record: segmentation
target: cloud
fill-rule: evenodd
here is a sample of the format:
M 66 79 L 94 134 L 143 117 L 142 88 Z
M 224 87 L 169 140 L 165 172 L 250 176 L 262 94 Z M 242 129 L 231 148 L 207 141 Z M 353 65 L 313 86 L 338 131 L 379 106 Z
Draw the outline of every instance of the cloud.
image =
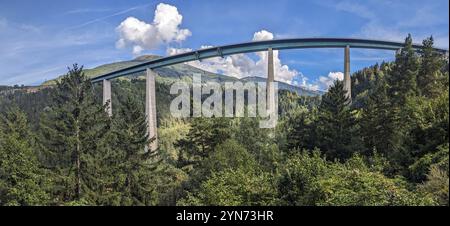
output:
M 193 51 L 192 49 L 188 48 L 176 48 L 168 47 L 166 50 L 166 54 L 169 56 L 176 55 L 184 53 Z
M 131 46 L 134 54 L 139 54 L 144 50 L 151 50 L 156 48 L 163 44 L 169 44 L 173 42 L 179 42 L 183 41 L 192 34 L 190 30 L 186 29 L 180 29 L 179 27 L 182 22 L 183 16 L 179 13 L 177 8 L 167 4 L 161 3 L 156 7 L 154 18 L 152 23 L 147 23 L 138 19 L 133 17 L 129 17 L 122 22 L 116 29 L 120 37 L 115 46 L 120 49 Z
M 37 84 L 41 83 L 43 79 L 42 76 L 44 75 L 51 74 L 55 74 L 58 72 L 63 71 L 67 68 L 62 66 L 61 66 L 58 66 L 54 67 L 43 67 L 43 69 L 40 68 L 31 70 L 24 73 L 17 74 L 13 74 L 13 76 L 5 78 L 2 82 L 2 84 L 18 85 L 27 84 Z
M 138 9 L 144 8 L 150 5 L 151 4 L 144 4 L 146 5 L 141 5 L 133 7 L 117 12 L 113 14 L 102 17 L 97 18 L 80 24 L 73 26 L 67 28 L 62 31 L 65 31 L 72 30 L 84 27 L 89 25 L 92 24 L 103 21 L 112 17 L 113 17 L 127 13 Z
M 70 31 L 63 32 L 57 28 L 46 26 L 37 26 L 33 24 L 26 24 L 0 17 L 0 59 L 0 84 L 5 85 L 23 84 L 28 85 L 37 85 L 47 79 L 51 79 L 66 72 L 67 67 L 76 62 L 83 64 L 87 67 L 95 66 L 113 61 L 124 60 L 120 57 L 120 52 L 113 48 L 100 47 L 96 46 L 115 37 L 109 32 L 87 30 L 68 32 Z M 69 50 L 72 54 L 66 54 Z
M 324 90 L 328 90 L 329 87 L 333 84 L 335 80 L 340 80 L 341 82 L 344 78 L 344 74 L 341 72 L 328 72 L 330 73 L 326 76 L 320 76 L 317 85 L 319 89 Z
M 310 80 L 306 77 L 300 72 L 299 71 L 299 75 L 295 76 L 293 79 L 291 84 L 297 86 L 302 87 L 309 90 L 316 91 L 320 89 L 320 86 L 317 84 L 312 84 L 307 81 Z
M 400 31 L 391 24 L 390 26 L 386 26 L 382 25 L 380 20 L 374 12 L 374 11 L 369 9 L 368 6 L 360 4 L 358 1 L 342 1 L 334 5 L 334 8 L 339 11 L 350 13 L 355 15 L 366 20 L 365 24 L 361 28 L 359 32 L 353 35 L 357 37 L 364 37 L 374 39 L 380 39 L 394 41 L 398 41 L 403 39 L 407 35 Z
M 403 32 L 396 28 L 380 25 L 378 22 L 372 21 L 363 26 L 360 31 L 358 35 L 364 37 L 374 39 L 379 39 L 391 41 L 402 41 L 408 34 L 408 32 Z
M 343 1 L 336 4 L 335 7 L 337 10 L 352 13 L 358 15 L 359 17 L 367 19 L 372 20 L 376 19 L 376 15 L 364 5 L 361 5 L 355 2 L 345 1 Z
M 444 25 L 449 22 L 443 18 L 438 14 L 434 13 L 441 7 L 439 5 L 431 4 L 424 4 L 413 13 L 407 20 L 403 20 L 398 22 L 397 26 L 408 29 L 412 28 L 423 27 L 429 27 L 439 25 Z
M 350 13 L 364 20 L 359 30 L 351 36 L 356 37 L 360 37 L 374 39 L 379 39 L 393 41 L 403 41 L 409 32 L 418 43 L 422 40 L 431 35 L 437 38 L 441 36 L 443 40 L 436 43 L 443 47 L 448 46 L 448 38 L 446 41 L 445 37 L 448 36 L 448 31 L 442 30 L 442 26 L 448 25 L 448 14 L 442 14 L 442 7 L 448 8 L 446 1 L 430 1 L 423 5 L 421 1 L 367 1 L 363 2 L 354 0 L 346 0 L 342 1 L 331 1 L 320 4 L 333 8 L 338 11 Z
M 95 13 L 101 13 L 111 11 L 111 9 L 101 8 L 80 8 L 82 9 L 77 9 L 68 11 L 63 14 L 78 14 Z
M 268 56 L 267 51 L 254 53 L 258 59 L 254 60 L 245 54 L 237 54 L 221 58 L 219 57 L 207 59 L 200 61 L 189 62 L 188 64 L 210 72 L 223 74 L 239 78 L 252 76 L 267 77 L 267 64 Z M 294 84 L 294 77 L 295 79 L 295 84 L 299 85 L 306 84 L 306 79 L 302 74 L 295 70 L 289 68 L 289 66 L 282 64 L 279 55 L 279 51 L 273 51 L 274 61 L 275 79 L 290 84 Z M 252 41 L 272 40 L 274 37 L 273 33 L 266 30 L 262 30 L 254 33 Z M 181 49 L 169 47 L 166 52 L 169 55 L 173 55 L 191 51 L 193 50 L 188 48 Z M 203 46 L 200 48 L 208 48 L 212 46 Z
M 270 40 L 274 39 L 274 37 L 273 33 L 269 32 L 265 30 L 260 30 L 262 31 L 255 32 L 253 37 L 253 41 L 257 41 Z

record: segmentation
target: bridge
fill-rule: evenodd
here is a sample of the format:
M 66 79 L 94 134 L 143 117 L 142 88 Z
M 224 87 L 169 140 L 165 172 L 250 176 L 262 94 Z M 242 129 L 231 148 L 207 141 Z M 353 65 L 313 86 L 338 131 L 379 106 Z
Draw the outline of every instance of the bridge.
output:
M 156 112 L 155 81 L 156 74 L 154 69 L 171 65 L 216 57 L 221 57 L 236 54 L 255 52 L 268 51 L 268 62 L 267 93 L 269 102 L 273 101 L 272 95 L 269 91 L 269 87 L 275 79 L 273 60 L 273 50 L 295 49 L 318 48 L 344 48 L 344 87 L 347 97 L 351 98 L 350 61 L 350 48 L 391 50 L 398 51 L 404 47 L 404 43 L 379 40 L 358 39 L 348 38 L 303 38 L 299 39 L 288 39 L 270 40 L 244 43 L 207 48 L 180 54 L 161 58 L 153 60 L 98 76 L 90 80 L 94 83 L 103 82 L 103 103 L 108 104 L 108 114 L 112 116 L 111 91 L 111 79 L 143 72 L 146 72 L 146 92 L 145 111 L 148 121 L 148 133 L 150 137 L 157 138 Z M 157 149 L 157 139 L 150 144 L 151 151 Z M 420 51 L 424 46 L 417 44 L 413 44 L 413 50 Z M 436 52 L 448 55 L 448 50 L 435 48 Z M 268 103 L 268 106 L 274 105 Z

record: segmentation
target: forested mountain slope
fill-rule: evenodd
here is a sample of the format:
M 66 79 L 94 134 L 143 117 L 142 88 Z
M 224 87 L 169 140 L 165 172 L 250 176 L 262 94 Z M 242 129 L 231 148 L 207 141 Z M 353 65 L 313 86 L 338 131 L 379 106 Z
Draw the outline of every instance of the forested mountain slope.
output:
M 212 73 L 192 66 L 187 64 L 178 64 L 156 69 L 154 70 L 158 73 L 157 82 L 172 83 L 176 81 L 191 81 L 193 74 L 197 73 L 202 75 L 202 79 L 205 81 L 215 81 L 219 82 L 234 81 L 240 80 L 226 75 Z M 159 58 L 161 56 L 148 55 L 144 55 L 129 61 L 125 61 L 102 65 L 91 69 L 85 69 L 84 71 L 87 77 L 91 78 L 110 72 L 125 68 Z M 309 95 L 311 96 L 323 94 L 319 91 L 315 91 L 281 82 L 279 82 L 279 88 L 285 90 L 296 92 L 300 95 Z M 266 80 L 261 77 L 248 77 L 241 80 L 246 81 L 261 82 Z M 44 82 L 43 85 L 49 85 L 54 84 L 57 79 Z M 133 76 L 128 76 L 128 78 L 139 78 L 144 79 L 143 75 L 137 75 Z
M 92 85 L 82 69 L 74 65 L 56 86 L 32 93 L 14 92 L 0 96 L 0 205 L 243 205 L 341 206 L 358 205 L 376 206 L 409 205 L 449 205 L 449 59 L 433 51 L 433 38 L 423 40 L 424 52 L 416 53 L 412 47 L 412 37 L 405 38 L 405 47 L 397 53 L 395 61 L 366 68 L 352 75 L 353 101 L 347 99 L 342 82 L 336 81 L 323 96 L 302 96 L 287 90 L 280 91 L 278 125 L 271 129 L 259 128 L 259 118 L 173 118 L 168 114 L 169 84 L 163 81 L 157 82 L 158 123 L 159 147 L 156 151 L 144 152 L 144 148 L 153 139 L 147 136 L 145 115 L 143 106 L 145 82 L 139 79 L 113 81 L 113 116 L 109 118 L 101 101 L 101 85 Z

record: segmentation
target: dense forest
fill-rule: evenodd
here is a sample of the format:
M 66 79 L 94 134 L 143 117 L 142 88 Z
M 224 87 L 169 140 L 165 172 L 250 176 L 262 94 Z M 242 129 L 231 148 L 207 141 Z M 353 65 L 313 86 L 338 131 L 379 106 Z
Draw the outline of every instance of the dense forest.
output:
M 291 206 L 356 205 L 449 205 L 449 58 L 433 51 L 433 37 L 423 40 L 424 49 L 416 53 L 412 47 L 412 38 L 407 36 L 404 48 L 397 52 L 394 62 L 385 62 L 360 70 L 352 75 L 352 100 L 346 97 L 342 81 L 336 81 L 323 96 L 302 96 L 286 90 L 279 93 L 279 122 L 275 129 L 260 129 L 258 118 L 172 118 L 168 109 L 171 98 L 169 82 L 157 82 L 159 149 L 145 152 L 145 146 L 154 139 L 147 135 L 143 100 L 145 83 L 142 79 L 118 80 L 113 82 L 113 117 L 108 117 L 101 99 L 101 86 L 91 83 L 81 67 L 75 65 L 54 85 L 30 91 L 27 87 L 0 87 L 0 205 L 287 205 Z

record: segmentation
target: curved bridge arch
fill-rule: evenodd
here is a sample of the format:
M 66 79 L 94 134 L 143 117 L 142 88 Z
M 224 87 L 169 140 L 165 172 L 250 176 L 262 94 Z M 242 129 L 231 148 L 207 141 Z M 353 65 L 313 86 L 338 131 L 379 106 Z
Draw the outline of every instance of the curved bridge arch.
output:
M 112 72 L 93 78 L 92 82 L 98 82 L 128 75 L 140 72 L 144 72 L 148 68 L 152 69 L 186 62 L 205 59 L 215 57 L 223 57 L 229 55 L 244 53 L 266 51 L 270 48 L 274 50 L 293 49 L 318 48 L 355 48 L 372 49 L 393 50 L 397 50 L 404 47 L 404 43 L 378 40 L 343 38 L 301 38 L 297 39 L 283 39 L 252 42 L 243 43 L 213 47 L 161 58 L 150 61 L 126 68 Z M 448 54 L 448 50 L 435 48 L 437 52 Z M 414 44 L 412 48 L 419 50 L 424 47 L 422 45 Z

